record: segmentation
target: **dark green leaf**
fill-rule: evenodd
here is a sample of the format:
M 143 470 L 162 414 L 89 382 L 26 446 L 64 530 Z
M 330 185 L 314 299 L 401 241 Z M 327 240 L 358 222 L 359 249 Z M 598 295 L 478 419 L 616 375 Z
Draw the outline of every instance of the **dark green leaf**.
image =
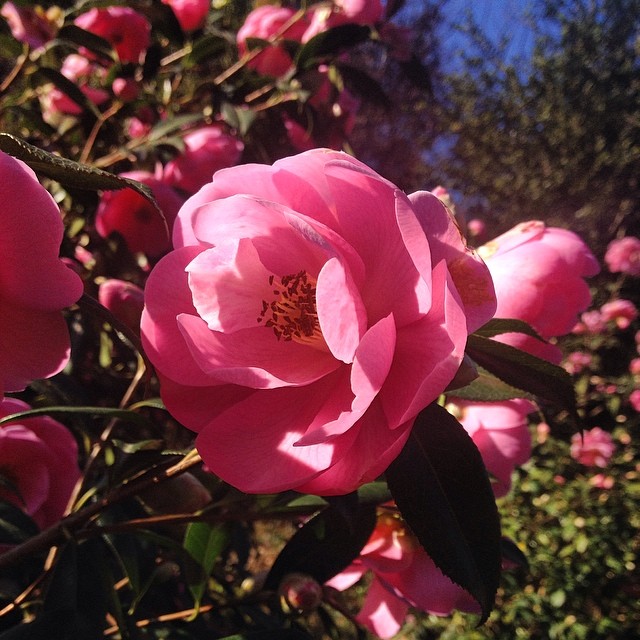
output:
M 344 24 L 320 33 L 312 38 L 300 48 L 295 60 L 296 66 L 300 69 L 304 69 L 308 68 L 348 47 L 354 46 L 368 39 L 372 30 L 367 26 L 352 24 Z
M 34 146 L 17 137 L 7 133 L 0 133 L 0 150 L 5 152 L 21 160 L 31 167 L 35 172 L 46 176 L 66 186 L 89 190 L 117 190 L 129 187 L 144 197 L 156 207 L 163 219 L 164 217 L 149 187 L 134 180 L 120 177 L 114 174 L 69 160 L 45 151 Z
M 248 631 L 240 634 L 236 634 L 222 638 L 220 640 L 312 640 L 313 637 L 303 631 L 295 629 L 274 629 L 268 630 Z
M 0 501 L 0 543 L 5 544 L 18 544 L 38 533 L 38 528 L 34 521 L 19 508 L 7 502 Z
M 106 40 L 99 36 L 83 29 L 74 24 L 68 24 L 60 29 L 57 35 L 56 39 L 62 41 L 67 41 L 86 48 L 100 56 L 105 57 L 114 61 L 115 57 L 111 44 Z
M 551 403 L 567 410 L 576 423 L 577 417 L 575 393 L 570 375 L 562 368 L 518 349 L 485 337 L 471 334 L 468 339 L 466 351 L 473 361 L 507 384 L 532 394 L 543 400 Z
M 388 468 L 386 475 L 390 491 L 404 519 L 435 563 L 449 578 L 469 592 L 478 602 L 482 610 L 482 619 L 486 620 L 493 606 L 500 575 L 500 526 L 498 513 L 489 478 L 479 452 L 468 434 L 455 418 L 442 407 L 433 403 L 418 415 L 409 439 L 400 454 Z
M 535 396 L 521 389 L 516 388 L 504 382 L 491 374 L 480 366 L 477 366 L 478 377 L 466 386 L 459 388 L 447 393 L 447 397 L 454 397 L 466 400 L 485 402 L 497 402 L 517 398 L 526 398 L 534 400 Z
M 50 82 L 66 95 L 86 112 L 90 113 L 96 118 L 100 118 L 100 113 L 97 107 L 80 89 L 74 82 L 55 69 L 47 67 L 40 67 L 32 77 L 42 83 Z
M 186 67 L 204 61 L 208 61 L 224 52 L 229 43 L 221 36 L 217 35 L 205 35 L 197 40 L 194 44 L 192 50 L 186 59 L 185 63 Z
M 336 63 L 336 66 L 342 77 L 345 85 L 355 94 L 364 98 L 369 102 L 388 108 L 391 107 L 391 101 L 380 84 L 375 79 L 365 72 L 352 66 L 341 63 Z
M 99 416 L 104 416 L 137 423 L 143 425 L 148 425 L 148 422 L 144 416 L 129 410 L 106 407 L 93 407 L 85 406 L 81 407 L 61 406 L 54 406 L 50 407 L 44 407 L 23 411 L 0 418 L 0 426 L 12 422 L 18 422 L 23 419 L 41 415 L 60 414 L 83 414 Z
M 289 573 L 298 572 L 310 575 L 322 584 L 347 567 L 357 557 L 373 531 L 376 521 L 376 509 L 374 505 L 365 505 L 346 497 L 342 502 L 333 497 L 330 506 L 309 520 L 297 531 L 278 556 L 268 575 L 265 585 L 267 589 L 275 590 L 284 576 Z
M 527 323 L 518 319 L 512 319 L 494 318 L 473 333 L 476 335 L 489 338 L 497 335 L 516 332 L 525 334 L 541 340 L 544 339 Z

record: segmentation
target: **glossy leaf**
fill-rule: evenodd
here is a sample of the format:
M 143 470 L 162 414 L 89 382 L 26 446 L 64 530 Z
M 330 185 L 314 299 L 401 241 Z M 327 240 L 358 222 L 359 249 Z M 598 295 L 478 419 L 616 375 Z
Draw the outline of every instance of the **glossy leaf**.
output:
M 316 35 L 300 48 L 295 61 L 298 68 L 303 69 L 308 68 L 329 56 L 337 53 L 343 49 L 354 46 L 368 39 L 371 32 L 370 28 L 366 26 L 354 24 L 344 24 L 327 30 Z
M 275 590 L 284 576 L 289 573 L 298 572 L 310 575 L 322 584 L 347 567 L 357 557 L 373 531 L 376 520 L 376 509 L 374 505 L 361 504 L 355 495 L 329 498 L 330 505 L 307 522 L 297 531 L 280 553 L 270 571 L 265 584 L 265 588 Z
M 562 368 L 528 353 L 480 335 L 469 335 L 466 351 L 473 361 L 507 384 L 567 410 L 574 420 L 577 421 L 575 392 L 570 375 Z
M 477 366 L 478 377 L 465 386 L 446 393 L 448 398 L 449 396 L 471 401 L 490 402 L 498 402 L 518 398 L 527 398 L 532 400 L 536 399 L 534 395 L 510 385 L 491 374 L 486 370 Z
M 543 338 L 527 323 L 518 319 L 494 318 L 473 333 L 483 337 L 493 337 L 497 335 L 516 332 L 521 333 L 543 340 Z
M 44 175 L 66 186 L 89 190 L 117 190 L 129 187 L 133 189 L 154 205 L 162 215 L 161 211 L 149 187 L 129 178 L 124 178 L 97 168 L 75 162 L 50 153 L 32 145 L 17 137 L 7 133 L 0 133 L 0 150 L 21 160 L 31 167 L 36 173 Z
M 206 590 L 207 582 L 217 559 L 228 544 L 230 539 L 228 527 L 224 524 L 214 525 L 204 522 L 194 522 L 188 525 L 183 544 L 185 549 L 203 570 L 200 575 L 192 577 L 189 581 L 189 589 L 195 601 L 195 608 L 198 609 Z
M 442 407 L 434 403 L 430 405 L 418 415 L 409 439 L 400 454 L 388 468 L 386 475 L 390 491 L 404 519 L 435 563 L 451 580 L 465 589 L 477 600 L 482 610 L 482 619 L 486 620 L 493 606 L 499 579 L 501 562 L 499 517 L 489 478 L 478 450 L 460 423 Z

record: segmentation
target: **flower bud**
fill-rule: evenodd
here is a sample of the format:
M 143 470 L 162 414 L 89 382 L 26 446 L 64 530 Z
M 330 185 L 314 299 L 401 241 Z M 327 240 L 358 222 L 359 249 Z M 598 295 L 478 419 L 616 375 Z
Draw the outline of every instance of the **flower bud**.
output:
M 282 607 L 285 612 L 289 612 L 308 613 L 316 609 L 321 602 L 323 593 L 321 585 L 312 577 L 306 574 L 300 573 L 291 573 L 284 577 L 278 589 Z

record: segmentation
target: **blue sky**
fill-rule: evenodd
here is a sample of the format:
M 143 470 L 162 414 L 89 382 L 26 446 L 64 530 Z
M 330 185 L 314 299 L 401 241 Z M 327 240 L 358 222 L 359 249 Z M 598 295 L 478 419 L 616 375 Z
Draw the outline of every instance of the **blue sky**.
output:
M 534 42 L 534 35 L 527 23 L 527 10 L 530 5 L 529 0 L 447 0 L 444 12 L 446 24 L 445 28 L 441 33 L 443 45 L 451 51 L 465 44 L 464 36 L 456 32 L 453 27 L 456 23 L 463 22 L 466 14 L 470 9 L 481 30 L 497 43 L 503 37 L 507 43 L 506 54 L 509 62 L 520 56 L 526 56 L 531 52 Z M 455 65 L 456 57 L 451 57 L 448 64 Z M 445 64 L 447 59 L 443 58 Z

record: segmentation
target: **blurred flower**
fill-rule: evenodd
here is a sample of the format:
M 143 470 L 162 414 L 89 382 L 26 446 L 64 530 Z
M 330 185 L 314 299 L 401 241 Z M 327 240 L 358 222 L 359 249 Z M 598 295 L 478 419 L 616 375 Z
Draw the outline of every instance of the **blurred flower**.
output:
M 531 437 L 528 426 L 528 414 L 536 410 L 535 404 L 523 399 L 517 399 L 499 402 L 471 402 L 454 399 L 447 407 L 463 426 L 480 452 L 485 466 L 492 477 L 494 494 L 498 497 L 506 496 L 511 486 L 511 477 L 514 469 L 527 461 L 531 455 Z
M 11 31 L 13 37 L 20 42 L 26 43 L 33 49 L 39 48 L 54 38 L 57 27 L 54 21 L 49 16 L 49 12 L 45 13 L 44 9 L 38 5 L 31 7 L 17 5 L 12 2 L 5 2 L 0 11 L 0 13 L 6 20 Z
M 166 220 L 166 226 L 159 212 L 146 198 L 130 188 L 104 192 L 97 207 L 95 225 L 99 234 L 105 238 L 114 232 L 120 233 L 131 252 L 142 252 L 151 257 L 156 257 L 170 249 L 170 239 L 172 226 L 178 211 L 184 200 L 171 186 L 166 185 L 149 172 L 141 171 L 120 173 L 121 177 L 130 178 L 150 187 Z
M 120 63 L 138 63 L 150 45 L 151 41 L 151 26 L 145 16 L 129 7 L 114 6 L 105 8 L 94 8 L 76 18 L 75 22 L 77 26 L 103 38 L 110 43 L 117 53 Z
M 631 406 L 636 412 L 640 412 L 640 389 L 635 389 L 630 393 L 629 398 L 629 402 Z
M 163 3 L 169 5 L 173 11 L 183 31 L 188 32 L 195 31 L 203 27 L 210 9 L 211 4 L 211 0 L 162 0 Z
M 315 142 L 311 136 L 309 131 L 294 120 L 284 114 L 283 121 L 288 139 L 294 149 L 299 152 L 307 151 L 317 146 Z
M 356 620 L 380 638 L 390 638 L 400 630 L 410 606 L 438 616 L 447 616 L 455 609 L 467 612 L 480 613 L 479 605 L 468 593 L 443 574 L 423 548 L 401 518 L 389 509 L 378 516 L 377 525 L 357 560 L 344 571 L 328 581 L 327 585 L 342 591 L 353 585 L 368 571 L 373 572 L 373 578 L 367 590 L 365 600 Z
M 536 440 L 538 444 L 544 444 L 546 441 L 551 431 L 550 426 L 544 422 L 539 422 L 536 427 Z
M 629 366 L 629 371 L 632 375 L 636 376 L 640 375 L 640 358 L 634 358 L 630 361 Z
M 214 173 L 221 169 L 235 165 L 239 160 L 244 147 L 243 143 L 234 136 L 227 133 L 218 125 L 210 125 L 190 132 L 184 136 L 184 142 L 185 148 L 183 153 L 166 164 L 163 176 L 164 182 L 184 191 L 191 195 L 203 186 L 211 181 Z
M 485 221 L 475 218 L 468 221 L 467 226 L 467 231 L 470 236 L 474 238 L 477 238 L 485 234 L 486 228 Z
M 33 380 L 52 376 L 62 370 L 69 358 L 70 341 L 66 323 L 60 311 L 76 302 L 82 294 L 83 286 L 81 279 L 58 258 L 63 232 L 60 210 L 51 195 L 42 187 L 33 171 L 26 164 L 0 151 L 0 201 L 3 205 L 0 220 L 0 295 L 3 307 L 0 317 L 0 399 L 5 392 L 21 391 Z
M 596 466 L 602 468 L 607 466 L 615 448 L 611 435 L 597 426 L 590 430 L 574 434 L 571 439 L 570 454 L 573 459 L 586 466 Z
M 118 77 L 113 80 L 112 89 L 114 95 L 124 102 L 130 102 L 134 100 L 138 97 L 140 90 L 140 84 L 133 78 L 128 78 Z
M 31 517 L 42 530 L 53 524 L 63 516 L 74 487 L 80 476 L 77 459 L 77 445 L 71 433 L 60 423 L 47 416 L 37 416 L 22 419 L 0 426 L 0 478 L 0 498 L 18 507 Z M 31 409 L 29 405 L 17 399 L 5 398 L 0 404 L 0 418 Z
M 567 355 L 564 365 L 565 370 L 572 375 L 576 375 L 582 372 L 587 367 L 591 365 L 593 358 L 590 353 L 580 351 L 576 351 Z
M 617 299 L 603 305 L 600 309 L 600 315 L 603 322 L 614 321 L 617 327 L 621 329 L 625 329 L 629 327 L 632 321 L 636 319 L 638 315 L 638 310 L 631 301 L 623 299 Z
M 580 317 L 580 321 L 573 328 L 572 332 L 576 334 L 590 333 L 591 334 L 599 334 L 606 330 L 606 323 L 602 317 L 601 313 L 597 310 L 592 310 L 583 313 Z
M 308 26 L 308 22 L 304 16 L 294 19 L 297 12 L 292 9 L 267 4 L 256 8 L 248 14 L 237 34 L 237 44 L 239 53 L 242 58 L 250 49 L 246 41 L 253 38 L 264 40 L 268 40 L 278 34 L 278 40 L 286 39 L 300 42 L 303 35 Z M 266 45 L 260 53 L 247 62 L 247 66 L 261 74 L 277 77 L 288 71 L 293 64 L 293 60 L 284 47 L 277 45 Z
M 98 295 L 99 302 L 105 307 L 119 320 L 135 332 L 139 332 L 140 319 L 144 303 L 144 293 L 142 289 L 133 283 L 117 279 L 107 279 L 99 284 Z
M 541 221 L 532 221 L 519 224 L 509 231 L 479 248 L 478 252 L 484 258 L 493 278 L 498 305 L 495 317 L 519 319 L 528 323 L 545 339 L 566 334 L 574 328 L 579 313 L 587 308 L 591 300 L 591 294 L 584 278 L 598 273 L 599 267 L 597 261 L 583 241 L 576 234 L 564 229 L 547 227 Z M 552 361 L 559 362 L 561 355 L 558 349 L 524 334 L 511 333 L 498 336 L 495 339 Z
M 589 484 L 597 488 L 609 490 L 609 489 L 613 488 L 615 481 L 612 476 L 607 476 L 603 474 L 597 474 L 589 478 Z
M 620 272 L 634 276 L 640 276 L 640 239 L 632 236 L 629 236 L 611 241 L 608 246 L 604 259 L 608 267 L 611 272 Z
M 378 476 L 399 453 L 419 411 L 439 396 L 460 368 L 468 334 L 491 318 L 495 302 L 486 266 L 467 247 L 445 208 L 431 193 L 419 192 L 409 196 L 348 154 L 317 149 L 267 165 L 249 164 L 222 170 L 181 208 L 174 230 L 174 250 L 155 266 L 146 285 L 142 329 L 143 344 L 160 377 L 162 400 L 177 420 L 199 433 L 196 445 L 211 471 L 245 492 L 260 493 L 289 489 L 322 494 L 345 493 Z

